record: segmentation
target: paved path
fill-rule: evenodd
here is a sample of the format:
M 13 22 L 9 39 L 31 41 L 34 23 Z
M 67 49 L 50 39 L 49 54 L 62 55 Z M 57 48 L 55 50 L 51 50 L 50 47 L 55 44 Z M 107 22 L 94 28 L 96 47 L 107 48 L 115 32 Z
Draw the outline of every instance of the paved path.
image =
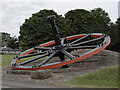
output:
M 34 84 L 29 82 L 29 83 L 18 82 L 14 81 L 5 80 L 5 82 L 4 80 L 2 84 L 3 88 L 57 88 L 57 87 L 50 85 L 40 85 L 42 84 L 34 85 Z

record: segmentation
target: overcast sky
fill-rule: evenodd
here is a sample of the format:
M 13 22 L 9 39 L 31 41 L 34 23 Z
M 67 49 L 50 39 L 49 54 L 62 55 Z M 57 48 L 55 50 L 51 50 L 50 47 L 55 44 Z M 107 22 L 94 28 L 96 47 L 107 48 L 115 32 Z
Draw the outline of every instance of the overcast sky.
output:
M 19 36 L 19 30 L 20 26 L 24 23 L 25 19 L 31 17 L 33 13 L 36 13 L 40 11 L 40 10 L 47 9 L 51 10 L 52 9 L 60 15 L 64 16 L 64 14 L 70 10 L 79 9 L 84 9 L 89 10 L 100 7 L 106 11 L 109 15 L 109 18 L 110 16 L 112 22 L 115 22 L 118 17 L 118 0 L 86 0 L 3 0 L 3 1 L 1 0 L 0 5 L 0 32 L 6 32 L 11 34 L 11 36 Z

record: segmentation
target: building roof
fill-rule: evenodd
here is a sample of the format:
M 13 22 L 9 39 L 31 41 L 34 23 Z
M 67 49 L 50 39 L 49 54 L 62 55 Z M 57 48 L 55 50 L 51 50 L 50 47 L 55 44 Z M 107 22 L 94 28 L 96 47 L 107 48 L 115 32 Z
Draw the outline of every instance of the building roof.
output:
M 13 49 L 9 47 L 5 47 L 4 49 L 4 47 L 0 47 L 0 50 L 3 51 L 3 50 L 10 51 L 14 50 L 18 51 L 22 51 L 19 49 Z

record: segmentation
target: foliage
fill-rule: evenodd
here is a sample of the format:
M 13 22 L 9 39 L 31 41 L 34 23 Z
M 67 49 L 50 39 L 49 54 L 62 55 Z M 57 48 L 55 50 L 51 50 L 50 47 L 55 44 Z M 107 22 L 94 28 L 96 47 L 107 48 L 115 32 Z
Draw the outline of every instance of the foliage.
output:
M 102 33 L 100 32 L 105 32 L 105 31 L 108 26 L 109 21 L 110 23 L 110 18 L 108 17 L 108 13 L 107 13 L 103 10 L 101 8 L 97 8 L 95 9 L 94 9 L 90 11 L 85 10 L 81 9 L 78 9 L 69 11 L 65 14 L 65 18 L 69 19 L 73 24 L 74 28 L 75 27 L 74 31 L 75 29 L 76 33 L 93 33 L 97 32 Z
M 20 41 L 20 45 L 24 48 L 22 49 L 27 49 L 33 47 L 42 43 L 53 39 L 53 37 L 51 29 L 50 24 L 47 19 L 48 16 L 52 15 L 56 15 L 56 23 L 59 28 L 60 36 L 63 36 L 64 37 L 68 35 L 72 35 L 71 33 L 73 32 L 70 30 L 68 22 L 70 22 L 64 18 L 60 15 L 59 15 L 55 12 L 52 10 L 42 10 L 39 12 L 31 15 L 33 16 L 28 19 L 26 19 L 22 26 L 20 28 L 20 35 L 19 39 Z
M 58 27 L 60 34 L 61 37 L 63 37 L 71 35 L 87 33 L 104 33 L 110 35 L 111 39 L 111 43 L 107 48 L 107 49 L 117 51 L 119 51 L 119 48 L 120 44 L 118 38 L 119 40 L 120 28 L 120 19 L 117 20 L 115 24 L 111 22 L 109 21 L 111 21 L 107 12 L 101 8 L 96 8 L 89 11 L 82 9 L 77 9 L 68 11 L 65 15 L 65 17 L 61 17 L 63 16 L 57 14 L 56 12 L 52 10 L 48 10 L 44 9 L 45 10 L 41 10 L 37 13 L 31 15 L 33 16 L 28 19 L 26 19 L 22 26 L 20 28 L 20 35 L 19 37 L 20 45 L 24 50 L 35 46 L 48 41 L 53 40 L 53 37 L 51 29 L 50 24 L 47 19 L 48 16 L 52 15 L 56 15 L 56 23 Z
M 65 15 L 65 18 L 69 19 L 72 23 L 72 25 L 75 27 L 73 28 L 76 33 L 76 34 L 83 33 L 104 33 L 110 35 L 111 39 L 111 43 L 107 48 L 107 49 L 115 51 L 119 51 L 120 53 L 119 49 L 120 51 L 119 47 L 120 49 L 119 45 L 120 46 L 119 40 L 120 26 L 120 19 L 117 20 L 116 24 L 112 23 L 109 17 L 108 13 L 106 13 L 103 9 L 99 8 L 96 8 L 90 11 L 85 10 L 81 9 L 77 9 L 68 11 Z
M 110 24 L 108 30 L 109 28 L 109 32 L 108 33 L 111 37 L 111 44 L 107 47 L 110 51 L 111 50 L 115 51 L 120 52 L 120 46 L 119 48 L 120 44 L 120 41 L 119 43 L 120 36 L 119 38 L 120 34 L 120 18 L 118 18 L 115 24 L 113 23 Z
M 19 47 L 19 43 L 17 37 L 13 36 L 15 37 L 10 37 L 7 41 L 8 47 L 10 47 L 14 49 Z
M 72 24 L 71 23 L 71 27 L 74 31 L 74 34 L 77 34 L 82 33 L 80 34 L 85 33 L 87 33 L 89 29 L 88 26 L 88 20 L 90 12 L 86 10 L 82 9 L 78 9 L 69 11 L 65 14 L 65 18 L 66 18 L 70 20 Z
M 116 22 L 116 28 L 117 38 L 116 42 L 117 40 L 117 45 L 116 43 L 117 47 L 117 51 L 120 52 L 120 40 L 119 42 L 120 38 L 120 18 L 118 18 Z
M 106 13 L 103 9 L 99 8 L 94 8 L 96 9 L 91 10 L 90 15 L 91 20 L 88 21 L 90 21 L 89 26 L 90 27 L 91 27 L 90 31 L 91 30 L 93 29 L 93 32 L 103 33 L 107 33 L 108 23 L 109 25 L 110 19 L 108 15 L 108 13 Z

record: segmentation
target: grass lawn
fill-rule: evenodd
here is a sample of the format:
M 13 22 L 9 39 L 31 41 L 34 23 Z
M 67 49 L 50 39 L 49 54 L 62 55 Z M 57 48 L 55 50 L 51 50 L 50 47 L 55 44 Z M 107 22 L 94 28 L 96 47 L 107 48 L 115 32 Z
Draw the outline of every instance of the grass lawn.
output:
M 1 63 L 2 61 L 2 66 L 9 65 L 10 65 L 11 61 L 16 55 L 0 55 L 1 58 L 2 56 Z
M 2 66 L 9 65 L 10 65 L 12 60 L 16 55 L 0 55 L 0 57 L 2 57 L 0 65 L 0 67 L 2 62 Z M 39 55 L 31 57 L 30 57 L 22 59 L 21 59 L 17 62 L 20 63 L 33 58 L 37 57 Z M 43 57 L 42 59 L 44 59 Z M 39 60 L 41 60 L 40 58 Z
M 82 87 L 91 88 L 118 88 L 118 66 L 114 66 L 114 67 L 106 69 L 99 70 L 95 72 L 87 74 L 87 75 L 77 77 L 63 83 L 62 85 L 74 87 L 78 87 L 81 88 L 79 87 L 84 88 Z

